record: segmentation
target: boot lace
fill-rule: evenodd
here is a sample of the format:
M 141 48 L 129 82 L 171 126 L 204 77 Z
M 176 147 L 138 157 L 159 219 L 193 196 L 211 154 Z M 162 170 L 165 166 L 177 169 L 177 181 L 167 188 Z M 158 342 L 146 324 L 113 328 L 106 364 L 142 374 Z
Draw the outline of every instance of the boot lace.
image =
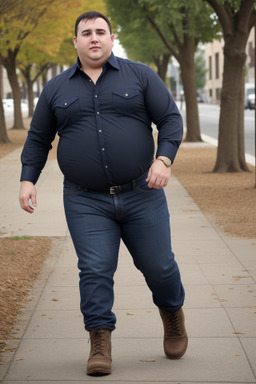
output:
M 175 313 L 168 313 L 167 318 L 167 331 L 168 337 L 175 336 L 182 336 L 181 323 L 180 318 L 179 320 L 179 315 L 176 311 Z
M 89 339 L 90 340 L 87 342 L 91 341 L 91 345 L 92 353 L 93 356 L 100 354 L 100 355 L 104 356 L 104 340 L 103 331 L 101 330 L 95 330 Z

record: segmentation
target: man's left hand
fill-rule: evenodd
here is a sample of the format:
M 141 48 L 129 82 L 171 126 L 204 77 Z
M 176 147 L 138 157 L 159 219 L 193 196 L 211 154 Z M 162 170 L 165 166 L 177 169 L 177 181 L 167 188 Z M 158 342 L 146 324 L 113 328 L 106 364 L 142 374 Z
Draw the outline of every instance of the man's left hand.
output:
M 147 177 L 146 181 L 148 181 L 148 186 L 149 188 L 153 188 L 160 189 L 167 186 L 171 175 L 171 167 L 167 167 L 161 160 L 156 159 L 151 166 L 148 173 L 148 177 Z

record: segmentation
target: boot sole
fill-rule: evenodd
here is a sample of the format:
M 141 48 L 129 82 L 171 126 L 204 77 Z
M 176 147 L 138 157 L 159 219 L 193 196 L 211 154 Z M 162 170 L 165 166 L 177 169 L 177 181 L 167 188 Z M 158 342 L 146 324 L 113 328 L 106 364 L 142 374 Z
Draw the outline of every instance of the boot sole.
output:
M 101 376 L 111 374 L 111 369 L 106 369 L 102 368 L 98 367 L 100 368 L 89 369 L 89 371 L 87 368 L 87 375 L 96 376 Z

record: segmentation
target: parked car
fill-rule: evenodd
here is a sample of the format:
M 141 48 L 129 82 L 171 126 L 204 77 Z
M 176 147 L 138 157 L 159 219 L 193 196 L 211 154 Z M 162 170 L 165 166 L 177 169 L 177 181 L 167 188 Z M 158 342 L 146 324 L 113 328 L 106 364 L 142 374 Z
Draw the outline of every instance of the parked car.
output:
M 14 103 L 13 99 L 2 99 L 2 101 L 4 109 L 13 109 L 14 107 Z
M 244 99 L 245 109 L 249 108 L 249 96 L 254 95 L 255 95 L 255 88 L 254 83 L 245 83 L 245 97 Z
M 248 97 L 248 107 L 251 111 L 251 109 L 255 109 L 255 94 L 250 94 Z

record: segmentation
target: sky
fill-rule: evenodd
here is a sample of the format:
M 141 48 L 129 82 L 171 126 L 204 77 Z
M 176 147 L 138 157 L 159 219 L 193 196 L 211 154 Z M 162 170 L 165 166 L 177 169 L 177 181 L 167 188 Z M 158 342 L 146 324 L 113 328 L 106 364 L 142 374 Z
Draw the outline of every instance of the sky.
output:
M 121 57 L 123 58 L 127 58 L 126 54 L 118 39 L 116 37 L 114 40 L 113 54 L 114 52 L 115 56 Z

